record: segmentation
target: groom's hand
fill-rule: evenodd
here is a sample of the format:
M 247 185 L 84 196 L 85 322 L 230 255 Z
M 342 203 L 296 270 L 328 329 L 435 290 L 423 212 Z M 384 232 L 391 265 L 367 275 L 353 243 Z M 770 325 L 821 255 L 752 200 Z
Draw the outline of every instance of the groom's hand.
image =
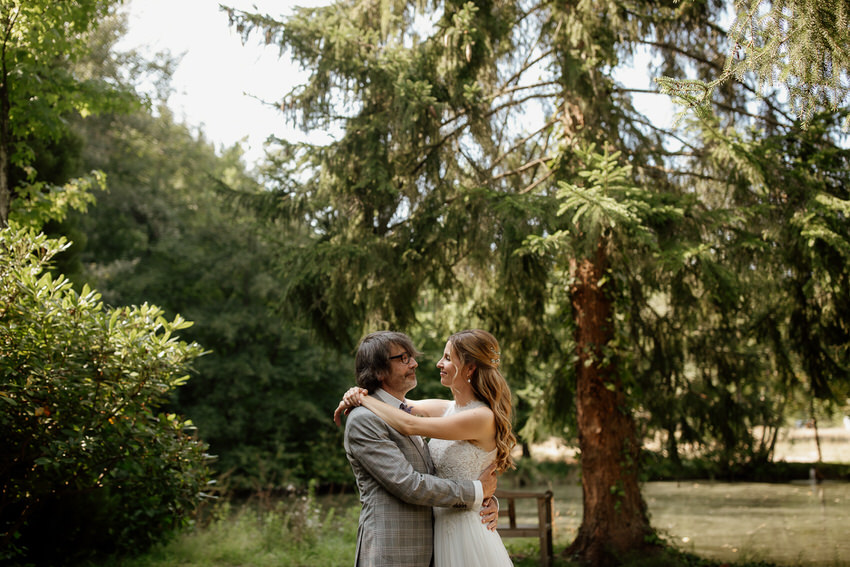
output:
M 482 484 L 484 499 L 492 497 L 497 487 L 497 477 L 495 473 L 495 463 L 493 463 L 484 470 L 478 478 Z
M 480 515 L 482 518 L 482 523 L 486 525 L 487 529 L 493 531 L 497 529 L 499 512 L 498 501 L 494 496 L 483 501 L 484 507 L 480 510 Z

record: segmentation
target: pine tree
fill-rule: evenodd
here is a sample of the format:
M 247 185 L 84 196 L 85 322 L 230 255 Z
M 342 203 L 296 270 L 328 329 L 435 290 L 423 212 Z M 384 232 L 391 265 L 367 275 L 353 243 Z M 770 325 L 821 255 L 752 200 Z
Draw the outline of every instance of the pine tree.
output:
M 654 50 L 658 74 L 677 75 L 686 67 L 705 82 L 722 73 L 725 32 L 714 23 L 723 3 L 473 1 L 420 4 L 363 0 L 297 10 L 282 23 L 267 16 L 230 11 L 234 24 L 247 35 L 257 30 L 309 70 L 308 80 L 283 98 L 279 105 L 305 128 L 331 131 L 333 140 L 323 145 L 281 143 L 267 173 L 275 188 L 265 204 L 291 223 L 304 218 L 309 226 L 284 253 L 289 299 L 309 308 L 317 328 L 337 344 L 351 345 L 364 330 L 379 326 L 408 327 L 423 310 L 458 309 L 447 319 L 484 324 L 502 340 L 514 389 L 544 372 L 550 378 L 536 389 L 549 415 L 569 424 L 573 398 L 581 453 L 584 515 L 578 536 L 567 552 L 599 566 L 625 554 L 655 549 L 653 534 L 638 484 L 641 426 L 667 427 L 671 445 L 680 437 L 704 449 L 720 448 L 731 462 L 748 439 L 747 426 L 776 408 L 762 402 L 765 369 L 778 367 L 778 355 L 748 340 L 757 336 L 748 310 L 760 297 L 748 270 L 758 236 L 747 223 L 758 207 L 745 200 L 761 188 L 760 162 L 751 155 L 765 133 L 793 135 L 793 121 L 782 106 L 768 99 L 763 112 L 754 115 L 747 107 L 757 90 L 752 84 L 720 84 L 713 98 L 717 114 L 700 114 L 666 130 L 634 110 L 631 89 L 618 83 L 613 72 L 639 47 Z M 691 400 L 666 412 L 659 409 L 684 394 Z M 648 408 L 655 413 L 638 421 L 637 411 Z
M 731 80 L 743 81 L 752 79 L 758 92 L 768 98 L 776 94 L 775 89 L 783 89 L 792 111 L 803 124 L 809 124 L 814 113 L 827 109 L 834 112 L 845 108 L 850 92 L 850 8 L 844 0 L 736 0 L 734 4 L 735 17 L 728 32 L 729 40 L 728 54 L 722 73 L 710 80 L 684 80 L 674 77 L 666 77 L 660 81 L 665 90 L 680 98 L 688 105 L 708 113 L 714 91 Z M 850 123 L 850 116 L 846 116 L 843 125 L 845 131 Z

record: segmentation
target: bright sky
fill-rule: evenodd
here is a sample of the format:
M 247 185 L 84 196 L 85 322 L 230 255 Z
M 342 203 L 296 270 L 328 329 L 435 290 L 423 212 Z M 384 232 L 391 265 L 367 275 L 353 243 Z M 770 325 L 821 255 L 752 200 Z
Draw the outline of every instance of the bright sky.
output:
M 243 46 L 238 34 L 230 28 L 226 13 L 220 10 L 219 3 L 247 11 L 264 13 L 279 18 L 296 5 L 318 5 L 329 0 L 126 0 L 124 8 L 128 13 L 128 33 L 121 48 L 136 48 L 149 55 L 166 50 L 183 57 L 173 77 L 174 94 L 168 102 L 172 110 L 187 123 L 202 128 L 207 138 L 220 147 L 242 142 L 247 163 L 253 165 L 263 157 L 263 143 L 270 134 L 289 139 L 303 138 L 303 134 L 286 124 L 281 113 L 260 100 L 279 101 L 295 84 L 302 72 L 286 58 L 280 58 L 277 46 L 262 46 L 258 35 Z M 637 95 L 634 102 L 655 118 L 656 122 L 669 124 L 673 110 L 663 106 L 667 98 L 659 95 Z M 637 88 L 652 88 L 643 63 L 635 66 L 636 75 L 620 79 Z
M 243 140 L 247 163 L 254 164 L 263 154 L 263 141 L 272 133 L 281 137 L 299 135 L 284 122 L 282 113 L 260 101 L 279 101 L 291 88 L 300 70 L 287 60 L 279 58 L 279 50 L 274 46 L 262 46 L 258 36 L 243 46 L 240 37 L 228 24 L 227 14 L 219 9 L 219 0 L 126 0 L 124 7 L 128 14 L 128 33 L 121 45 L 122 48 L 136 48 L 149 55 L 166 49 L 176 56 L 183 55 L 172 82 L 175 93 L 169 100 L 169 105 L 179 118 L 191 125 L 201 127 L 207 138 L 218 146 L 229 146 Z M 248 11 L 265 13 L 280 18 L 295 4 L 316 4 L 315 0 L 220 0 L 223 4 Z

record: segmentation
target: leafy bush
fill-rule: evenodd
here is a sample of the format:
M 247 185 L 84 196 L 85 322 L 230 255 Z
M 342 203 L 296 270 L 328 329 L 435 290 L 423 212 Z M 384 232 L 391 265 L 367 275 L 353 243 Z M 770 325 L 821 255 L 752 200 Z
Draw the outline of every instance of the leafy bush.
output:
M 176 387 L 186 382 L 189 364 L 203 352 L 200 346 L 179 341 L 171 334 L 191 324 L 178 317 L 168 323 L 157 306 L 105 309 L 98 294 L 85 287 L 78 295 L 67 280 L 45 272 L 46 264 L 66 243 L 7 228 L 0 235 L 0 471 L 0 561 L 18 559 L 53 564 L 74 560 L 86 554 L 144 549 L 187 520 L 209 478 L 204 444 L 191 436 L 190 423 L 161 411 Z

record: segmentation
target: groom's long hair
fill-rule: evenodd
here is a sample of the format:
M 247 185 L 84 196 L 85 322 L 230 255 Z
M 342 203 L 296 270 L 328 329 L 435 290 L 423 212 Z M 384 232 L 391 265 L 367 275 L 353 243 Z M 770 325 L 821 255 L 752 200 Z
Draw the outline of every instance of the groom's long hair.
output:
M 381 379 L 390 372 L 390 358 L 393 343 L 405 349 L 410 356 L 416 358 L 422 354 L 414 347 L 412 340 L 406 334 L 392 331 L 377 331 L 369 334 L 362 338 L 358 346 L 355 359 L 355 372 L 357 385 L 364 388 L 371 394 L 381 386 Z

